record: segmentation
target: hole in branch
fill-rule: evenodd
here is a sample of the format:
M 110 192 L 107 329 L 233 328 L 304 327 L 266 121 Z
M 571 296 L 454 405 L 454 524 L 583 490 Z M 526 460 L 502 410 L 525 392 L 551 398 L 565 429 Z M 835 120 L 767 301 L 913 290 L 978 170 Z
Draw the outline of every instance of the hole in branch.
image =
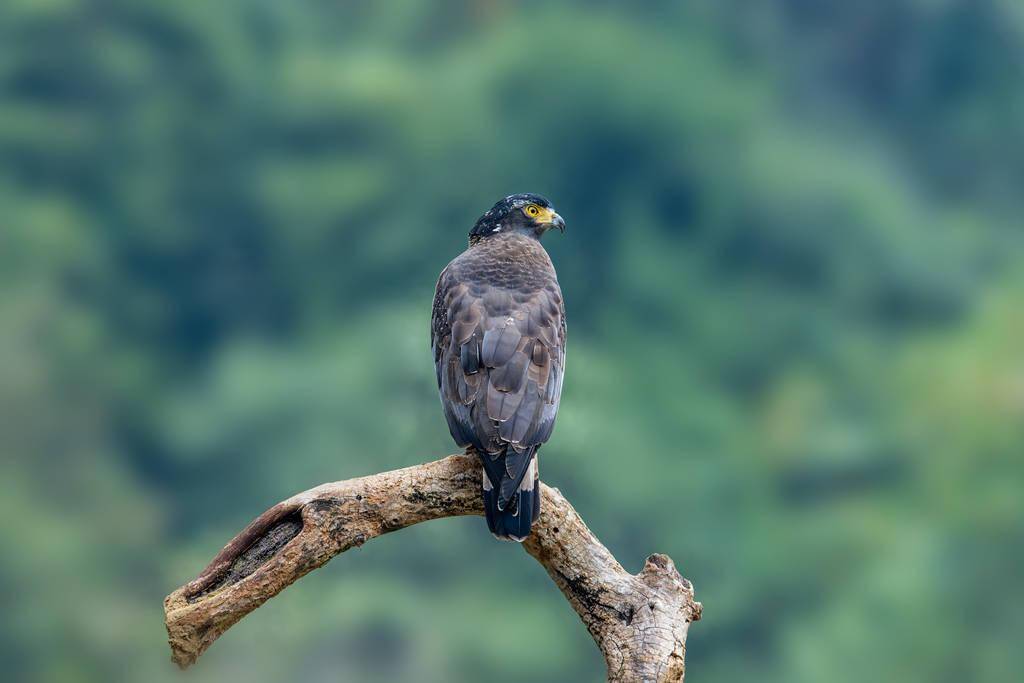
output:
M 253 573 L 261 566 L 275 555 L 290 541 L 301 532 L 303 526 L 301 512 L 297 510 L 279 520 L 236 557 L 221 577 L 212 583 L 204 590 L 188 598 L 188 602 L 193 602 L 226 586 L 235 584 Z

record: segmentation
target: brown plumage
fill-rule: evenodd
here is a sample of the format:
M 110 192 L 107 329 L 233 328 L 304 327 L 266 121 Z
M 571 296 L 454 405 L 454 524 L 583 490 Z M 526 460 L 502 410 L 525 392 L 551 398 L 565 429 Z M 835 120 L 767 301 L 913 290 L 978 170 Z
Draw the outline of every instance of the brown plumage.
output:
M 473 448 L 483 464 L 482 489 L 489 528 L 497 537 L 523 540 L 539 512 L 536 451 L 551 435 L 558 409 L 564 369 L 566 328 L 562 297 L 553 265 L 539 238 L 550 227 L 564 228 L 564 222 L 539 195 L 513 195 L 499 202 L 478 220 L 470 234 L 470 247 L 444 268 L 437 283 L 432 316 L 432 343 L 440 395 L 451 434 L 460 446 Z

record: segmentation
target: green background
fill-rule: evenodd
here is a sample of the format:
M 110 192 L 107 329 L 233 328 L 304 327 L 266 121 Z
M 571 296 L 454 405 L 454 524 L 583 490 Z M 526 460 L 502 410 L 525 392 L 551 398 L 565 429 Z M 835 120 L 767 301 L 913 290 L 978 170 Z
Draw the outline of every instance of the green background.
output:
M 0 658 L 7 681 L 599 681 L 604 667 L 583 626 L 538 565 L 515 546 L 493 541 L 480 518 L 433 522 L 379 539 L 310 575 L 236 626 L 185 675 L 171 667 L 162 622 L 162 596 L 193 577 L 237 530 L 272 503 L 313 485 L 430 460 L 453 451 L 435 391 L 427 324 L 436 273 L 463 248 L 472 221 L 502 195 L 529 190 L 550 196 L 569 229 L 545 239 L 559 272 L 569 313 L 568 365 L 559 423 L 542 456 L 542 479 L 560 488 L 629 571 L 655 550 L 672 556 L 706 608 L 688 641 L 688 680 L 706 682 L 1011 681 L 1024 667 L 1024 237 L 1024 11 L 1018 0 L 812 0 L 597 3 L 4 0 L 0 13 Z

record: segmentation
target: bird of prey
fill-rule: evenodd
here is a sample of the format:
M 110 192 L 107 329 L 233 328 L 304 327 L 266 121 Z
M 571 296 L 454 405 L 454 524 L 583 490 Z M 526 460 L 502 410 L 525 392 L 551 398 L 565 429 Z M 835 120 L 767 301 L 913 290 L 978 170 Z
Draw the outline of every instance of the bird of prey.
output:
M 546 198 L 533 194 L 516 194 L 500 200 L 477 220 L 469 234 L 469 247 L 447 265 L 438 278 L 433 306 L 431 340 L 441 401 L 453 440 L 477 454 L 482 464 L 482 492 L 488 528 L 499 539 L 521 541 L 527 537 L 541 507 L 536 453 L 551 435 L 559 405 L 565 362 L 566 327 L 563 300 L 553 265 L 539 239 L 552 227 L 564 232 L 565 224 Z

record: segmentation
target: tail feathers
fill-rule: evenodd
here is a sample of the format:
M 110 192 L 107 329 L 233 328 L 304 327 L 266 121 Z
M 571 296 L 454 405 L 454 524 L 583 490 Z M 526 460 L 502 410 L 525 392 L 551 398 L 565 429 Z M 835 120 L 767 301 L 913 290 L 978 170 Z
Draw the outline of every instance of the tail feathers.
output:
M 534 457 L 516 492 L 503 507 L 499 509 L 499 490 L 492 485 L 485 469 L 483 473 L 483 499 L 488 529 L 499 539 L 521 542 L 529 535 L 533 523 L 540 515 L 540 493 L 536 462 Z
M 498 491 L 498 501 L 499 509 L 503 509 L 508 506 L 520 488 L 529 468 L 535 463 L 535 457 L 536 448 L 527 448 L 520 451 L 512 446 L 507 446 L 504 452 L 504 472 L 501 477 L 500 486 L 496 487 Z

